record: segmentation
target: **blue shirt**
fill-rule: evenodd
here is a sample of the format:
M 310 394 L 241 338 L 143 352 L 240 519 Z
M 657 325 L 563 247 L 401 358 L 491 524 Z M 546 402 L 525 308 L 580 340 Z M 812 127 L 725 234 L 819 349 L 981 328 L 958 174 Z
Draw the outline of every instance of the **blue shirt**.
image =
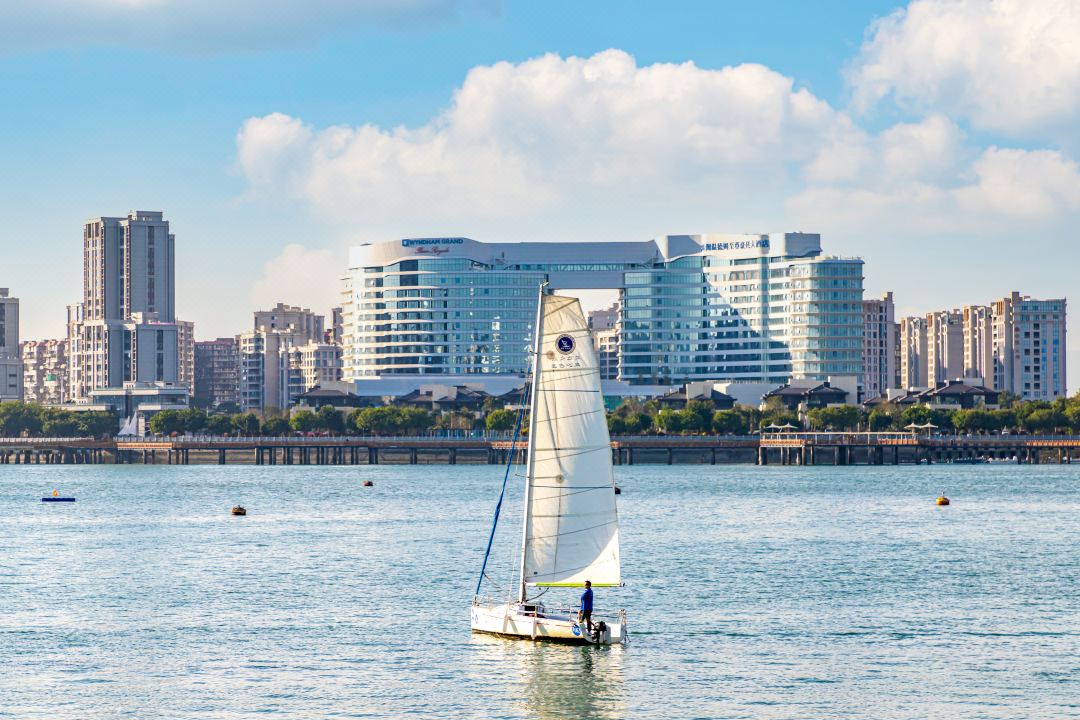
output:
M 591 588 L 587 588 L 581 596 L 581 610 L 584 612 L 591 612 L 593 609 L 593 592 Z

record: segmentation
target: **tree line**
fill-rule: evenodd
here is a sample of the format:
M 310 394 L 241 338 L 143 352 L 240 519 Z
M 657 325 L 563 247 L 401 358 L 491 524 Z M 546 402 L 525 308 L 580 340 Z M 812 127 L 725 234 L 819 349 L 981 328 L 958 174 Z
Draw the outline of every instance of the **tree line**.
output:
M 941 410 L 922 405 L 901 406 L 888 403 L 868 409 L 849 405 L 808 410 L 805 421 L 773 398 L 761 408 L 737 404 L 733 409 L 717 410 L 711 401 L 691 401 L 682 409 L 662 408 L 657 401 L 628 398 L 606 416 L 611 435 L 672 434 L 748 435 L 770 425 L 789 425 L 799 430 L 830 431 L 903 431 L 909 425 L 935 425 L 940 432 L 984 433 L 1008 431 L 1030 433 L 1080 433 L 1080 395 L 1049 401 L 1023 401 L 1003 393 L 1000 409 Z M 481 413 L 464 410 L 435 413 L 419 408 L 394 405 L 355 409 L 347 413 L 325 405 L 317 411 L 302 409 L 287 413 L 271 409 L 261 415 L 252 412 L 210 413 L 200 409 L 164 410 L 150 418 L 149 430 L 158 435 L 190 434 L 269 436 L 315 433 L 338 435 L 411 435 L 443 430 L 510 432 L 515 426 L 518 412 L 487 403 Z M 118 430 L 118 416 L 109 412 L 81 412 L 11 401 L 0 403 L 0 437 L 109 437 Z M 528 433 L 527 416 L 521 430 Z
M 1080 394 L 1051 401 L 1021 401 L 1017 397 L 1002 393 L 999 409 L 942 410 L 923 405 L 899 405 L 887 403 L 867 409 L 861 406 L 847 405 L 807 410 L 805 421 L 773 397 L 761 409 L 740 404 L 729 410 L 716 410 L 711 401 L 691 401 L 682 409 L 661 408 L 656 401 L 624 400 L 617 409 L 607 415 L 609 431 L 614 435 L 662 433 L 667 434 L 748 434 L 770 426 L 790 425 L 797 430 L 828 431 L 904 431 L 911 425 L 934 425 L 939 432 L 988 433 L 1006 431 L 1037 434 L 1060 433 L 1080 433 Z
M 0 402 L 0 437 L 81 437 L 88 438 L 109 437 L 115 434 L 118 427 L 118 418 L 114 413 L 94 411 L 79 412 L 16 401 Z
M 195 434 L 257 436 L 280 436 L 296 434 L 319 433 L 334 435 L 414 435 L 436 430 L 473 430 L 483 428 L 494 431 L 506 431 L 513 428 L 516 414 L 504 409 L 492 409 L 482 419 L 467 411 L 456 411 L 437 414 L 415 407 L 389 405 L 380 407 L 358 408 L 346 413 L 326 405 L 316 411 L 301 409 L 286 413 L 272 409 L 261 417 L 253 412 L 212 414 L 196 409 L 160 411 L 149 420 L 149 430 L 155 434 L 164 435 L 189 433 Z

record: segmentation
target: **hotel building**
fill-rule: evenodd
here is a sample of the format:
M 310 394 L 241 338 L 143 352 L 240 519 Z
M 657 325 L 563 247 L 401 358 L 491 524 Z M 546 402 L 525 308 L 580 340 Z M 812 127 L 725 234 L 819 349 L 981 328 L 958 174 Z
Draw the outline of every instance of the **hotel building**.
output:
M 19 338 L 19 299 L 11 296 L 8 288 L 0 288 L 0 401 L 23 400 L 23 370 Z
M 863 370 L 863 260 L 823 255 L 818 234 L 787 233 L 768 235 L 670 235 L 643 242 L 547 243 L 482 243 L 462 237 L 404 239 L 353 248 L 344 282 L 343 315 L 344 379 L 351 381 L 422 376 L 434 379 L 520 376 L 526 372 L 539 282 L 547 281 L 554 290 L 611 289 L 618 290 L 618 379 L 632 384 L 672 384 L 705 379 L 780 384 L 795 376 L 824 380 L 839 375 L 861 385 Z

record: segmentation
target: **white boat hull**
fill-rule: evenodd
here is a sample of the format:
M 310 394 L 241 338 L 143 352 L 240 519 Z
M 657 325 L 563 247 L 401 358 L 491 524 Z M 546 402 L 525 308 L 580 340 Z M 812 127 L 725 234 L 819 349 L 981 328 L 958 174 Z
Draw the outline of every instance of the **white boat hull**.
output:
M 621 612 L 617 618 L 596 616 L 593 620 L 594 628 L 604 622 L 604 631 L 589 633 L 585 627 L 577 622 L 577 617 L 564 611 L 549 611 L 541 605 L 510 604 L 474 604 L 471 609 L 471 628 L 473 632 L 486 633 L 510 638 L 565 642 L 569 643 L 607 645 L 628 642 L 625 613 Z

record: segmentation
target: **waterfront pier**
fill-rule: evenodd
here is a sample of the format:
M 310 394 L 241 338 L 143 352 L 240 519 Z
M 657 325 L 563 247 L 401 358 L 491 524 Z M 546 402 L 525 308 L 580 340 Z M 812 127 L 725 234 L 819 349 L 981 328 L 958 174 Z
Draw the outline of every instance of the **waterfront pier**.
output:
M 251 464 L 260 466 L 418 464 L 503 464 L 512 458 L 523 463 L 528 442 L 500 437 L 381 436 L 299 437 L 244 437 L 184 436 L 174 437 L 116 438 L 95 440 L 83 438 L 0 438 L 0 465 L 79 464 Z M 1080 436 L 1042 435 L 930 436 L 891 432 L 853 432 L 839 433 L 788 432 L 746 436 L 689 436 L 671 435 L 615 436 L 611 442 L 612 461 L 617 465 L 654 464 L 743 464 L 802 466 L 886 465 L 978 462 L 992 460 L 1026 463 L 1068 463 L 1080 458 Z

